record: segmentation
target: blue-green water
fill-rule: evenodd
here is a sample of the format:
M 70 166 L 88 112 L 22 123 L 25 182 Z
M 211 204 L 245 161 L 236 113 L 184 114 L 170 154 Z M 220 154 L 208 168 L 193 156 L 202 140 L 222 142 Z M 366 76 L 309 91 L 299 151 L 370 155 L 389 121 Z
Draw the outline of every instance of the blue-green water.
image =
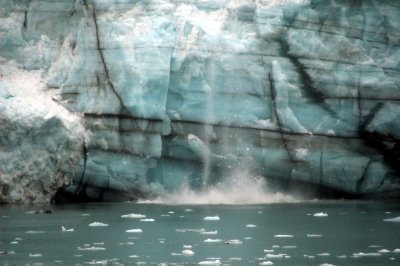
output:
M 60 205 L 44 207 L 53 210 L 50 214 L 29 212 L 41 209 L 37 207 L 0 207 L 0 265 L 86 265 L 91 264 L 106 265 L 187 265 L 212 263 L 224 265 L 293 265 L 400 265 L 400 222 L 388 222 L 383 220 L 400 216 L 400 206 L 398 202 L 340 202 L 319 202 L 285 203 L 254 205 L 172 205 L 123 203 Z M 129 214 L 141 214 L 143 218 L 125 218 L 120 216 Z M 95 221 L 109 225 L 101 227 L 88 226 Z M 318 217 L 313 214 L 324 212 L 327 216 Z M 61 230 L 62 226 L 73 231 L 67 232 Z M 142 229 L 133 232 L 125 232 L 132 229 Z

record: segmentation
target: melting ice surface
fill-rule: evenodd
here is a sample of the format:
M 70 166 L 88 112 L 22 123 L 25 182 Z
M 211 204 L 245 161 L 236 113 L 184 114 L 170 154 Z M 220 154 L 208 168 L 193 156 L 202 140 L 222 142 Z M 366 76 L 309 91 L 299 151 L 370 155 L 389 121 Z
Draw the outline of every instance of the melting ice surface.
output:
M 352 266 L 363 265 L 399 265 L 400 257 L 400 244 L 397 233 L 400 229 L 400 223 L 384 221 L 400 215 L 400 208 L 398 202 L 360 202 L 334 201 L 328 202 L 312 201 L 308 202 L 234 205 L 198 204 L 176 205 L 169 204 L 105 203 L 101 204 L 59 205 L 52 206 L 52 214 L 45 214 L 32 207 L 0 207 L 0 262 L 4 265 L 164 265 L 255 265 L 347 265 Z M 321 212 L 330 214 L 322 219 L 316 218 L 310 215 Z M 89 226 L 95 220 L 109 226 L 93 227 Z M 62 226 L 73 231 L 66 233 L 61 230 Z M 142 219 L 152 219 L 152 222 L 143 222 Z M 126 219 L 125 215 L 137 218 Z M 210 221 L 204 217 L 214 217 Z

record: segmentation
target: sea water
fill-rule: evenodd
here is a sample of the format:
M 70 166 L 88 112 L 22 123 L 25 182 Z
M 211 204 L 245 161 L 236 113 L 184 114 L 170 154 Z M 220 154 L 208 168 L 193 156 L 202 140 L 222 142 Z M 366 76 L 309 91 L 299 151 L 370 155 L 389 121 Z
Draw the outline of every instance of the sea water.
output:
M 305 201 L 265 204 L 247 204 L 243 205 L 227 204 L 193 204 L 181 205 L 145 203 L 100 203 L 41 206 L 0 206 L 0 265 L 400 265 L 400 207 L 399 202 L 361 201 Z

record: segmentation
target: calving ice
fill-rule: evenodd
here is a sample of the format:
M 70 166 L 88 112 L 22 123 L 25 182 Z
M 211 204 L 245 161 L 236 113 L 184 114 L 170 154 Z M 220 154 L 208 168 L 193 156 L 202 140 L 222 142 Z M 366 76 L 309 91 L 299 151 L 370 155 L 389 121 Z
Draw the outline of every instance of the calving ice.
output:
M 296 193 L 307 197 L 362 198 L 399 198 L 400 174 L 399 162 L 400 115 L 399 42 L 400 8 L 395 0 L 349 2 L 314 0 L 179 1 L 161 0 L 138 1 L 62 0 L 48 1 L 29 0 L 25 1 L 11 0 L 3 4 L 0 13 L 0 63 L 0 202 L 50 202 L 149 200 L 154 201 L 166 195 L 170 198 L 184 189 L 198 196 L 217 191 L 214 195 L 227 195 L 220 184 L 231 184 L 230 179 L 241 173 L 261 190 L 273 193 Z M 247 198 L 231 199 L 231 202 L 251 201 Z

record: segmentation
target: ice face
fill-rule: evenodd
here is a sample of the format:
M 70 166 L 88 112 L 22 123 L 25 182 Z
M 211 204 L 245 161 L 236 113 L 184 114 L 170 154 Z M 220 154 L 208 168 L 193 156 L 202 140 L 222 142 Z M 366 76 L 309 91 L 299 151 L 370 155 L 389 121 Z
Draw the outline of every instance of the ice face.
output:
M 73 166 L 81 158 L 73 184 L 64 191 L 92 199 L 113 200 L 151 196 L 166 190 L 173 190 L 184 184 L 194 187 L 211 185 L 242 171 L 253 177 L 265 178 L 274 189 L 287 190 L 297 189 L 311 193 L 332 193 L 336 196 L 397 197 L 400 171 L 398 161 L 400 113 L 399 66 L 399 8 L 395 0 L 370 1 L 354 4 L 343 2 L 293 0 L 203 1 L 103 1 L 95 0 L 46 2 L 33 0 L 19 1 L 6 2 L 0 10 L 0 50 L 2 73 L 13 63 L 13 73 L 37 74 L 32 79 L 40 83 L 42 89 L 59 98 L 57 104 L 82 117 L 85 133 L 69 123 L 63 115 L 55 115 L 58 122 L 48 126 L 59 134 L 46 135 L 46 139 L 60 146 L 67 139 L 74 139 L 73 152 L 56 152 L 60 158 L 71 155 L 74 159 Z M 34 122 L 22 126 L 29 132 L 38 127 L 47 114 L 38 107 L 50 108 L 46 99 L 39 100 L 27 108 L 14 105 L 14 100 L 31 101 L 31 94 L 22 93 L 15 97 L 16 86 L 8 75 L 2 74 L 0 86 L 0 115 L 11 125 L 21 125 L 13 118 L 25 115 Z M 10 136 L 4 133 L 1 158 L 22 161 L 16 154 L 24 149 L 9 140 Z M 24 173 L 32 171 L 10 163 L 1 168 L 0 185 L 4 188 L 13 172 L 19 169 Z M 26 141 L 33 158 L 44 144 Z M 43 168 L 52 169 L 51 176 L 62 168 L 60 164 L 47 163 Z M 9 132 L 6 124 L 1 123 L 0 132 Z M 9 198 L 10 193 L 3 189 L 2 196 Z M 16 150 L 11 155 L 3 153 L 8 149 Z M 86 138 L 83 150 L 78 148 Z

